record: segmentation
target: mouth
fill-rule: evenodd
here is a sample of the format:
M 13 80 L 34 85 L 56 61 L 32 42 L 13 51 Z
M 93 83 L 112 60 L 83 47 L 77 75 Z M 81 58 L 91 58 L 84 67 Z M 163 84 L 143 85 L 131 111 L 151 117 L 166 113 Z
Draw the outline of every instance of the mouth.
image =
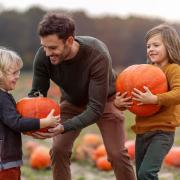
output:
M 151 53 L 148 55 L 153 56 L 157 55 L 157 53 Z
M 149 57 L 152 58 L 156 58 L 157 56 L 157 54 L 150 54 Z
M 57 58 L 57 56 L 49 56 L 50 60 L 53 60 Z
M 17 81 L 11 83 L 14 85 L 16 85 L 16 83 Z

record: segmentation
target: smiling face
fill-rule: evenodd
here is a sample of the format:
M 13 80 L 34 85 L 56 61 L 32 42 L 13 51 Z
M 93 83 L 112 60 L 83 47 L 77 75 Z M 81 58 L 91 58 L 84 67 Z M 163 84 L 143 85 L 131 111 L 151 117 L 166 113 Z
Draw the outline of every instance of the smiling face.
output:
M 72 42 L 73 42 L 72 37 L 69 37 L 65 42 L 63 39 L 59 39 L 57 35 L 55 34 L 51 35 L 49 35 L 44 37 L 40 37 L 41 45 L 42 45 L 47 56 L 49 57 L 52 64 L 56 65 L 67 59 L 70 55 L 71 54 Z
M 20 66 L 17 64 L 12 64 L 11 66 L 6 73 L 3 73 L 0 78 L 1 84 L 0 82 L 0 87 L 5 90 L 7 91 L 14 90 L 18 79 L 19 79 L 20 73 Z
M 159 34 L 157 34 L 153 36 L 147 41 L 147 56 L 150 61 L 154 64 L 161 67 L 167 64 L 169 60 L 167 51 L 162 39 L 161 35 Z

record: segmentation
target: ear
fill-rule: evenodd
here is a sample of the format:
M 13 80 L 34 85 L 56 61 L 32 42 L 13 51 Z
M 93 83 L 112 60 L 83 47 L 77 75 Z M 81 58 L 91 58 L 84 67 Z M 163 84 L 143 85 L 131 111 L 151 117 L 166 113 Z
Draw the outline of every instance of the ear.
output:
M 67 40 L 66 41 L 68 44 L 69 45 L 71 46 L 72 45 L 74 41 L 74 37 L 73 36 L 69 36 Z
M 1 70 L 0 73 L 0 79 L 3 75 L 2 71 Z

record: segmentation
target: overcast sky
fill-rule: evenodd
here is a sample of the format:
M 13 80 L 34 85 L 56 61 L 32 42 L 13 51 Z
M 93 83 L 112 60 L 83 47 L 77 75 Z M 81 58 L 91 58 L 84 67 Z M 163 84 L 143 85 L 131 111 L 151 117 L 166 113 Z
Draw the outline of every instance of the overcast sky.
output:
M 75 10 L 80 9 L 85 11 L 91 15 L 111 14 L 116 15 L 127 16 L 131 14 L 132 15 L 142 15 L 155 17 L 159 17 L 167 20 L 174 21 L 179 21 L 180 23 L 180 6 L 179 4 L 180 0 L 0 0 L 0 6 L 4 9 L 10 9 L 14 8 L 20 10 L 25 10 L 34 5 L 38 5 L 42 7 L 47 9 L 64 8 L 68 10 Z

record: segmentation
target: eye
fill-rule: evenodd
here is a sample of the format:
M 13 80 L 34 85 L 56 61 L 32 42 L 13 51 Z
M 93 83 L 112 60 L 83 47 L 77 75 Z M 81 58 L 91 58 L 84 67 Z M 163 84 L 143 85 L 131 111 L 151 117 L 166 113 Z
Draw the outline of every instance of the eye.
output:
M 157 47 L 160 45 L 158 44 L 153 45 L 156 47 Z
M 55 47 L 50 47 L 51 50 L 55 50 L 57 48 Z
M 148 43 L 146 47 L 147 47 L 148 50 L 150 47 L 150 45 Z
M 12 75 L 17 76 L 15 75 L 20 75 L 20 70 L 18 70 L 12 73 L 14 74 Z

